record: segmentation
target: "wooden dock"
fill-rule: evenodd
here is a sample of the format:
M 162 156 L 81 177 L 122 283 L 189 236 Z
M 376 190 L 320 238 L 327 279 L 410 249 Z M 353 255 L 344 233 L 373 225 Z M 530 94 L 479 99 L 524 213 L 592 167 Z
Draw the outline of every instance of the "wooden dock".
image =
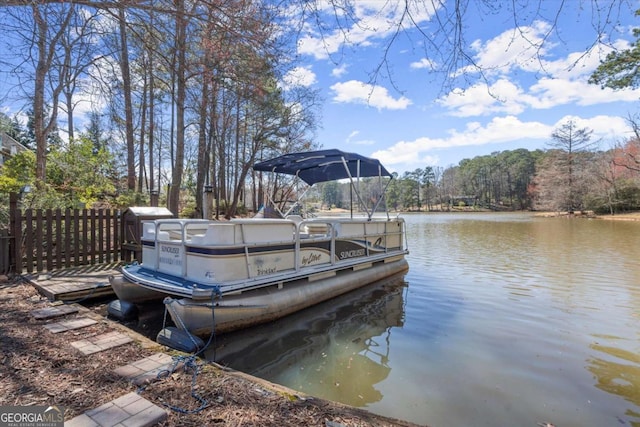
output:
M 23 278 L 51 301 L 62 301 L 66 302 L 99 298 L 110 296 L 114 294 L 108 279 L 110 275 L 115 275 L 120 274 L 120 263 L 110 263 L 77 267 L 49 272 L 36 274 L 24 275 Z

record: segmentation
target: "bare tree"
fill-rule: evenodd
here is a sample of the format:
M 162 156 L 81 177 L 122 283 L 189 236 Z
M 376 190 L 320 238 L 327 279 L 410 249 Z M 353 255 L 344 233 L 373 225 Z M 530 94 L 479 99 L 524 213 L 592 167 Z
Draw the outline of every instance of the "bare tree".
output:
M 65 102 L 60 108 L 67 113 L 67 130 L 70 140 L 74 140 L 74 111 L 79 101 L 74 101 L 74 97 L 86 86 L 85 81 L 89 78 L 88 73 L 91 67 L 99 61 L 104 53 L 99 51 L 95 39 L 101 36 L 100 30 L 96 22 L 99 18 L 97 11 L 79 11 L 77 5 L 71 21 L 67 27 L 60 43 L 61 47 L 60 63 L 54 65 L 59 69 L 58 73 L 63 84 L 63 91 Z
M 625 168 L 631 171 L 640 172 L 640 122 L 638 117 L 629 115 L 627 121 L 633 130 L 635 137 L 627 141 L 623 144 L 615 147 L 616 155 L 613 159 L 613 163 L 617 166 Z
M 550 153 L 551 161 L 547 173 L 555 176 L 553 188 L 555 188 L 557 202 L 566 209 L 569 213 L 573 213 L 576 209 L 582 209 L 584 204 L 584 196 L 589 188 L 585 177 L 590 175 L 585 173 L 590 163 L 593 159 L 593 150 L 596 145 L 591 139 L 593 131 L 587 128 L 578 128 L 574 120 L 570 120 L 558 127 L 552 134 L 553 141 L 548 144 L 552 149 Z
M 63 88 L 63 82 L 58 73 L 59 69 L 54 65 L 62 63 L 61 41 L 74 14 L 74 8 L 71 4 L 62 6 L 33 3 L 29 2 L 21 7 L 2 10 L 4 19 L 3 28 L 8 34 L 5 44 L 7 51 L 14 55 L 12 61 L 8 64 L 12 69 L 12 74 L 16 76 L 19 96 L 30 106 L 36 151 L 36 179 L 44 184 L 46 169 L 47 137 L 56 128 L 59 108 L 59 98 Z
M 185 12 L 185 0 L 176 0 L 175 31 L 174 39 L 176 54 L 176 68 L 174 72 L 176 80 L 176 91 L 174 99 L 174 103 L 176 108 L 176 123 L 175 156 L 173 163 L 173 168 L 171 186 L 168 205 L 170 210 L 175 214 L 179 214 L 180 191 L 182 182 L 184 166 L 185 130 L 185 108 L 187 77 L 186 63 L 187 18 Z
M 125 132 L 127 155 L 127 187 L 130 191 L 135 189 L 135 143 L 134 138 L 133 115 L 132 90 L 131 77 L 129 62 L 129 54 L 127 36 L 127 22 L 124 8 L 118 8 L 117 12 L 119 28 L 120 48 L 119 62 L 123 88 L 125 123 Z

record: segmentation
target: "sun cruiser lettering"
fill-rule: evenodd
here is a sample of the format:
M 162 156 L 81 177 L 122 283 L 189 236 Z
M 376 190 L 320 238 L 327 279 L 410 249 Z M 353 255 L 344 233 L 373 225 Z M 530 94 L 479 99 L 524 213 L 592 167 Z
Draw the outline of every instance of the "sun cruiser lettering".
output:
M 340 260 L 344 259 L 364 256 L 366 254 L 366 250 L 364 249 L 358 249 L 356 250 L 352 250 L 340 252 Z

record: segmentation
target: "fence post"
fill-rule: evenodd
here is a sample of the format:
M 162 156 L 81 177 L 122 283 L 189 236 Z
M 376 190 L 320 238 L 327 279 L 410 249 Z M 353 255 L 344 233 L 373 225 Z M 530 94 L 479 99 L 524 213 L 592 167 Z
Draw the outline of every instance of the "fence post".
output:
M 9 231 L 6 229 L 0 229 L 0 275 L 8 275 L 11 266 L 10 261 L 10 248 L 9 239 L 10 241 Z
M 21 274 L 22 270 L 21 255 L 21 232 L 20 217 L 21 213 L 18 207 L 19 195 L 16 193 L 10 193 L 9 214 L 9 266 L 8 271 L 11 271 L 13 266 L 13 271 L 17 274 Z

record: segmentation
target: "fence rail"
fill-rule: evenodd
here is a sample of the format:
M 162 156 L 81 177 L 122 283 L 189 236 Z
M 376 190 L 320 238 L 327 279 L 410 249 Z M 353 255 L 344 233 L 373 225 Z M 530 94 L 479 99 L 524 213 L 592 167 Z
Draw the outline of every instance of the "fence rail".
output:
M 5 274 L 12 270 L 18 275 L 24 272 L 45 271 L 76 266 L 115 262 L 121 260 L 121 215 L 119 210 L 59 209 L 36 210 L 30 209 L 23 211 L 17 209 L 17 203 L 11 203 L 9 235 L 0 236 L 0 249 L 8 251 L 8 256 L 0 256 L 9 260 L 0 259 L 0 267 L 4 266 Z

